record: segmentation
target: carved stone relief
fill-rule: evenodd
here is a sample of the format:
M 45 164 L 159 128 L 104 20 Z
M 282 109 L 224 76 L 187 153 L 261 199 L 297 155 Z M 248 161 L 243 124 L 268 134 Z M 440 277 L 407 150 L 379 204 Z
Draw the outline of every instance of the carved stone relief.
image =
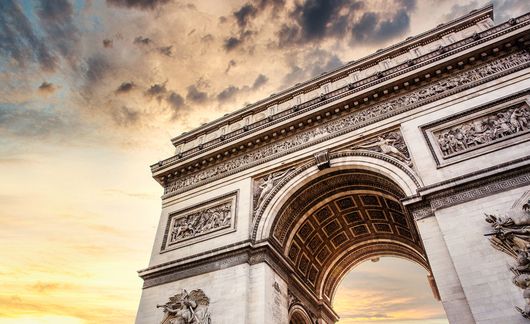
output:
M 160 324 L 212 324 L 211 316 L 208 310 L 209 303 L 210 303 L 209 299 L 201 289 L 196 289 L 189 293 L 185 290 L 184 290 L 170 298 L 168 302 L 161 305 L 157 305 L 157 308 L 162 308 L 165 314 Z
M 338 118 L 286 138 L 258 148 L 250 152 L 189 175 L 182 176 L 166 184 L 164 195 L 180 193 L 186 188 L 199 185 L 214 180 L 260 163 L 265 162 L 292 152 L 346 133 L 399 113 L 404 112 L 432 101 L 468 88 L 478 82 L 483 82 L 490 78 L 503 75 L 512 69 L 519 69 L 527 66 L 530 61 L 530 54 L 525 51 L 521 51 L 482 65 L 474 69 L 468 70 L 410 92 L 406 94 L 352 113 L 344 117 Z
M 413 167 L 409 152 L 401 134 L 400 131 L 396 130 L 380 135 L 375 138 L 372 138 L 360 143 L 353 146 L 352 149 L 364 149 L 378 152 L 394 157 L 408 165 L 409 167 Z
M 205 205 L 171 214 L 168 218 L 168 226 L 166 230 L 166 234 L 163 245 L 163 250 L 180 245 L 180 243 L 226 229 L 235 229 L 235 203 L 236 195 L 232 194 L 230 197 L 216 201 L 211 202 Z
M 277 184 L 290 173 L 296 168 L 292 167 L 290 168 L 273 172 L 263 177 L 258 178 L 254 180 L 253 188 L 253 209 L 256 210 L 262 205 L 264 200 L 270 193 Z
M 445 119 L 427 127 L 424 132 L 439 164 L 442 164 L 447 161 L 459 160 L 468 156 L 468 152 L 482 153 L 489 149 L 495 149 L 510 145 L 515 137 L 530 133 L 530 106 L 520 93 L 519 98 L 510 100 L 503 99 L 475 109 L 467 113 Z
M 513 284 L 523 289 L 523 296 L 525 300 L 525 305 L 523 309 L 515 305 L 516 310 L 520 312 L 524 318 L 530 319 L 530 203 L 528 191 L 523 197 L 525 197 L 524 204 L 517 204 L 507 213 L 506 217 L 502 217 L 486 214 L 486 220 L 491 226 L 493 231 L 484 235 L 490 237 L 490 242 L 493 247 L 515 258 L 515 262 L 510 268 L 514 276 L 512 280 Z

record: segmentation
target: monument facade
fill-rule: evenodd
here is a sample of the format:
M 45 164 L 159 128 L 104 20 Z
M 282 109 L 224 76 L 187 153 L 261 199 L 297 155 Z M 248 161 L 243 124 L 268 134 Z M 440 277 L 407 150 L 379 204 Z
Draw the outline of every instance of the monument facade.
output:
M 163 187 L 162 211 L 149 265 L 138 273 L 145 280 L 136 323 L 305 323 L 332 324 L 339 319 L 332 307 L 335 290 L 345 274 L 359 263 L 381 256 L 395 256 L 409 259 L 427 270 L 434 296 L 442 302 L 450 323 L 526 323 L 530 310 L 530 215 L 528 204 L 530 192 L 530 13 L 495 25 L 491 5 L 464 16 L 289 89 L 172 139 L 176 155 L 150 166 L 154 177 Z

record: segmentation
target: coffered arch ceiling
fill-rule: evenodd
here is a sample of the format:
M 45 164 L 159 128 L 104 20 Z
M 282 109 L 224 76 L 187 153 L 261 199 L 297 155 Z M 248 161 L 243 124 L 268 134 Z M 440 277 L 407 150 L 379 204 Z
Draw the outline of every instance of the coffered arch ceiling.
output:
M 429 271 L 429 267 L 421 241 L 413 220 L 399 201 L 406 195 L 394 182 L 377 173 L 365 170 L 338 170 L 328 173 L 309 182 L 292 194 L 279 211 L 271 229 L 272 244 L 280 250 L 298 278 L 318 297 L 331 302 L 335 290 L 341 279 L 352 267 L 370 258 L 387 255 L 406 258 L 419 264 Z

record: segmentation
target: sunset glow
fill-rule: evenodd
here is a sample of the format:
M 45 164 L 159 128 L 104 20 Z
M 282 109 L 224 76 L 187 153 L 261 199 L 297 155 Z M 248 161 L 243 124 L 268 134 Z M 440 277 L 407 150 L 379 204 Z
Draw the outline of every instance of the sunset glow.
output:
M 147 267 L 160 214 L 162 187 L 151 178 L 150 165 L 174 154 L 171 138 L 310 78 L 426 30 L 483 5 L 489 1 L 379 0 L 375 1 L 263 0 L 226 1 L 132 0 L 25 0 L 1 0 L 0 8 L 0 324 L 78 324 L 133 323 L 143 286 L 136 270 Z M 339 323 L 447 323 L 440 303 L 434 300 L 427 283 L 425 270 L 410 262 L 396 259 L 383 259 L 378 263 L 364 263 L 349 273 L 340 286 L 334 306 L 343 319 Z M 500 21 L 530 10 L 529 1 L 500 0 L 495 2 L 496 20 Z

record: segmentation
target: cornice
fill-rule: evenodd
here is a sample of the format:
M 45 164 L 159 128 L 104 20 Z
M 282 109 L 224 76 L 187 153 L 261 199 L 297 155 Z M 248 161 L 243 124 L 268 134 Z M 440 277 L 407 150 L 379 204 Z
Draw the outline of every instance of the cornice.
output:
M 349 112 L 351 106 L 355 107 L 360 102 L 352 100 L 344 102 L 333 110 L 334 116 L 328 111 L 314 118 L 310 118 L 298 124 L 277 132 L 279 138 L 271 143 L 259 145 L 254 149 L 230 159 L 223 159 L 217 164 L 198 163 L 199 167 L 205 164 L 205 167 L 196 171 L 192 167 L 190 172 L 186 172 L 161 179 L 165 186 L 164 198 L 168 198 L 181 192 L 241 171 L 291 153 L 314 145 L 408 111 L 448 96 L 515 72 L 530 66 L 530 54 L 524 51 L 498 58 L 494 58 L 476 67 L 465 70 L 447 78 L 427 82 L 425 86 L 418 88 L 403 95 L 396 95 L 389 99 L 369 106 L 365 109 Z M 485 53 L 487 58 L 492 53 Z M 338 117 L 342 112 L 344 117 Z M 282 136 L 283 133 L 291 136 Z
M 417 71 L 423 67 L 448 58 L 456 54 L 485 43 L 521 28 L 530 24 L 530 13 L 516 19 L 511 22 L 507 22 L 484 31 L 473 36 L 444 47 L 438 50 L 386 70 L 325 94 L 324 97 L 314 99 L 300 104 L 286 111 L 281 112 L 259 121 L 248 125 L 207 142 L 151 166 L 152 173 L 156 176 L 171 166 L 181 165 L 192 158 L 226 146 L 233 142 L 247 138 L 251 135 L 294 118 L 345 97 L 358 94 L 362 91 L 369 89 L 405 74 Z M 390 89 L 378 96 L 385 96 L 398 89 Z

